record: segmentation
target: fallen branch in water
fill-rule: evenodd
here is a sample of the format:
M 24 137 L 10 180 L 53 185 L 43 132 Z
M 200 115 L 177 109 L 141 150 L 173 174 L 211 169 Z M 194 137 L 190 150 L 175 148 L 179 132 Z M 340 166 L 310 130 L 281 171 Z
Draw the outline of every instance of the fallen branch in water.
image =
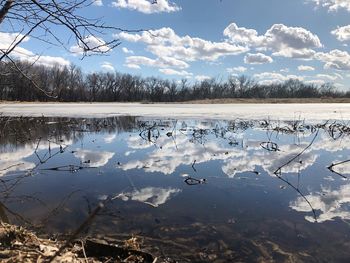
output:
M 317 218 L 315 210 L 310 202 L 302 192 L 300 191 L 298 187 L 296 187 L 287 180 L 282 177 L 282 168 L 288 165 L 298 158 L 299 157 L 312 146 L 318 136 L 319 130 L 318 128 L 315 134 L 315 135 L 309 145 L 308 145 L 299 153 L 287 162 L 281 166 L 277 168 L 274 172 L 277 178 L 281 180 L 287 184 L 298 193 L 299 193 L 301 197 L 305 200 L 310 207 L 312 211 L 315 222 L 317 222 Z
M 336 166 L 350 162 L 350 158 L 349 160 L 342 161 L 337 163 L 333 163 L 329 166 L 326 168 L 328 169 L 333 173 L 334 173 L 344 178 L 345 179 L 349 178 L 348 177 L 334 170 L 333 168 Z

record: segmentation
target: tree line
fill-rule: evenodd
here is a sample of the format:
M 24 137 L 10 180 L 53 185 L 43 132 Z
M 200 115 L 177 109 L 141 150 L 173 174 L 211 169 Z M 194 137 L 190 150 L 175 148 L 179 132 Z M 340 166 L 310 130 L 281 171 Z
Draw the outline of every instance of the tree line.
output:
M 0 62 L 0 100 L 17 101 L 51 101 L 74 102 L 131 102 L 135 101 L 142 102 L 171 102 L 195 100 L 210 99 L 235 98 L 310 98 L 333 97 L 350 97 L 350 92 L 339 91 L 330 83 L 319 85 L 306 83 L 295 79 L 290 79 L 282 83 L 260 84 L 254 79 L 244 75 L 235 77 L 231 76 L 227 80 L 209 79 L 192 83 L 186 79 L 179 81 L 170 81 L 155 77 L 149 77 L 145 78 L 138 76 L 116 72 L 103 72 L 84 74 L 80 68 L 74 65 L 67 67 L 47 67 L 40 65 L 34 65 L 24 62 L 16 61 L 18 69 L 13 67 L 12 63 Z M 18 74 L 19 68 L 24 74 Z

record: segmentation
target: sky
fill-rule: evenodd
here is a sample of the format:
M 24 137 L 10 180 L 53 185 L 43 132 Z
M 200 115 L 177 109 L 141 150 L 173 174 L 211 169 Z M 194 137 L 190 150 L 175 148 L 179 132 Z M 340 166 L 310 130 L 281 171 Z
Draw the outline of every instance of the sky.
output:
M 153 0 L 95 0 L 91 6 L 81 10 L 81 14 L 87 17 L 99 17 L 107 24 L 130 30 L 145 29 L 149 30 L 135 33 L 121 32 L 106 32 L 97 39 L 91 36 L 86 38 L 92 46 L 113 39 L 119 39 L 122 43 L 104 56 L 93 56 L 83 57 L 81 49 L 76 46 L 67 30 L 61 27 L 55 29 L 56 35 L 63 39 L 66 47 L 49 45 L 36 39 L 35 35 L 26 39 L 13 54 L 16 58 L 30 61 L 37 59 L 37 63 L 51 66 L 56 63 L 63 65 L 77 64 L 87 73 L 99 71 L 110 72 L 115 71 L 143 76 L 155 76 L 167 79 L 179 80 L 185 78 L 195 82 L 208 78 L 224 80 L 230 76 L 245 75 L 251 76 L 260 83 L 282 82 L 290 78 L 295 78 L 308 83 L 322 84 L 328 82 L 334 83 L 340 89 L 350 91 L 350 0 L 159 0 L 152 4 Z M 0 25 L 0 48 L 6 48 L 20 30 L 20 26 L 15 30 L 5 25 Z

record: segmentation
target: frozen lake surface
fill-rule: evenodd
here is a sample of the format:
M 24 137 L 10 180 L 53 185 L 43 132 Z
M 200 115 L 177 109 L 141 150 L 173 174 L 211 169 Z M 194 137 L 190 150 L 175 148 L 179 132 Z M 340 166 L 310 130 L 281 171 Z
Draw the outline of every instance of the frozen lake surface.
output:
M 350 104 L 252 104 L 149 104 L 127 103 L 46 103 L 6 103 L 0 105 L 0 114 L 7 116 L 34 116 L 61 117 L 101 117 L 124 116 L 166 117 L 175 118 L 200 118 L 223 119 L 230 120 L 239 118 L 246 119 L 253 119 L 294 120 L 298 119 L 319 120 L 350 120 Z

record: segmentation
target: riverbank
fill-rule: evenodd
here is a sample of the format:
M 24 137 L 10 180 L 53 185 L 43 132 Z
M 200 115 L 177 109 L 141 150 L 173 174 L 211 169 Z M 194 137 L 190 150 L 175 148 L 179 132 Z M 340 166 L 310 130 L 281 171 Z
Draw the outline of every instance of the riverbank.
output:
M 1 262 L 35 262 L 39 263 L 44 262 L 63 262 L 84 263 L 89 262 L 93 263 L 102 262 L 135 262 L 154 263 L 158 260 L 150 254 L 140 250 L 140 245 L 137 239 L 133 238 L 123 241 L 121 245 L 111 244 L 105 241 L 100 241 L 85 239 L 75 239 L 68 243 L 67 240 L 53 240 L 45 238 L 40 238 L 34 233 L 22 227 L 17 226 L 0 222 L 0 254 Z

